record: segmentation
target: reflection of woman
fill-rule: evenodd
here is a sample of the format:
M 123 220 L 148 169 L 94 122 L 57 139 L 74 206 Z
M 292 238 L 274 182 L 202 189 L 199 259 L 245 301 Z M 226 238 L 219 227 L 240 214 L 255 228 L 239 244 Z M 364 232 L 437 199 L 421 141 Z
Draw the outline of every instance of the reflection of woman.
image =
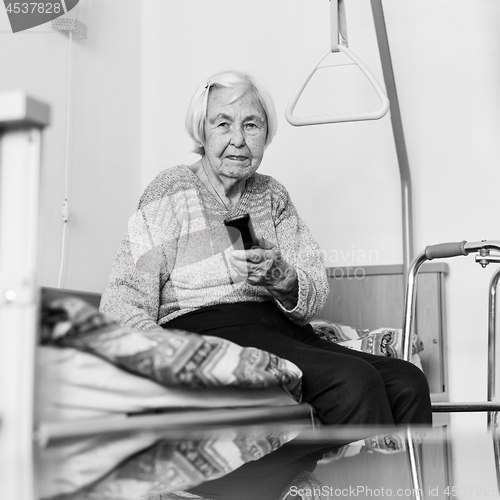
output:
M 144 192 L 117 257 L 102 302 L 102 310 L 125 325 L 143 329 L 175 328 L 225 338 L 243 346 L 255 346 L 296 363 L 303 371 L 303 399 L 314 407 L 323 422 L 331 424 L 356 424 L 429 423 L 431 418 L 427 381 L 419 369 L 403 361 L 357 353 L 320 339 L 307 323 L 323 307 L 328 291 L 324 267 L 317 246 L 308 229 L 298 215 L 284 187 L 271 177 L 256 173 L 264 154 L 276 131 L 276 117 L 273 103 L 266 88 L 252 76 L 237 72 L 224 72 L 214 76 L 195 93 L 186 117 L 187 128 L 202 158 L 192 165 L 175 167 L 160 173 Z M 259 247 L 247 251 L 231 247 L 223 222 L 226 218 L 246 212 L 250 213 L 258 238 Z
M 331 498 L 329 488 L 321 483 L 313 474 L 318 462 L 327 453 L 339 448 L 339 446 L 316 443 L 296 443 L 292 441 L 286 444 L 277 450 L 257 460 L 248 462 L 234 471 L 220 478 L 208 481 L 187 490 L 201 499 L 240 500 L 276 500 L 280 499 L 289 500 L 307 498 L 312 498 L 312 495 L 306 496 L 300 495 L 300 491 L 316 489 L 313 499 Z M 169 498 L 182 498 L 173 495 Z M 321 497 L 318 492 L 322 493 Z

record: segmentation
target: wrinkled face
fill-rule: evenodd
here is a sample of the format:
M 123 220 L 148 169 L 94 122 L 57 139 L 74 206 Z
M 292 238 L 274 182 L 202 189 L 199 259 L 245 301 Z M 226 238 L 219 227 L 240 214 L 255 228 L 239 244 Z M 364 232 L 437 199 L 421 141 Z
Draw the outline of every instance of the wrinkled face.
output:
M 249 177 L 258 169 L 263 157 L 267 133 L 267 124 L 265 112 L 255 94 L 249 90 L 234 102 L 229 103 L 230 89 L 216 88 L 211 91 L 209 95 L 205 128 L 205 158 L 218 177 L 227 177 L 237 180 L 243 180 Z

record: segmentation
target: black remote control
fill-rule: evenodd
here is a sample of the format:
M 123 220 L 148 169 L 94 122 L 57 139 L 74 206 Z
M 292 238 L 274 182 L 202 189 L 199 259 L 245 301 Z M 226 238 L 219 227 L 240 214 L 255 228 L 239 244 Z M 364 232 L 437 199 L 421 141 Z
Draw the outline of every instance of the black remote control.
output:
M 231 243 L 234 245 L 241 236 L 241 237 L 245 251 L 254 247 L 258 247 L 258 243 L 249 213 L 241 215 L 224 220 L 224 223 L 228 232 Z

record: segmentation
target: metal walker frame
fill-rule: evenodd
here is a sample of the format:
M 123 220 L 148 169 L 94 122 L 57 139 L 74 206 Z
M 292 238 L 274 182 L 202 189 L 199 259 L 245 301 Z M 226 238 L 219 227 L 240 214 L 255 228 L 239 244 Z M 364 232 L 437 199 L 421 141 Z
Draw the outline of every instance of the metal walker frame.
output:
M 415 319 L 417 276 L 419 270 L 424 262 L 439 258 L 446 258 L 460 256 L 465 256 L 476 252 L 475 261 L 484 268 L 490 263 L 500 263 L 500 241 L 492 241 L 484 240 L 479 242 L 459 242 L 443 243 L 429 246 L 414 259 L 408 271 L 406 290 L 403 330 L 403 358 L 408 361 L 411 357 L 412 345 L 412 335 Z M 490 281 L 489 288 L 488 313 L 488 355 L 487 378 L 487 401 L 481 402 L 432 402 L 432 412 L 488 412 L 488 425 L 492 432 L 494 456 L 497 476 L 497 482 L 500 488 L 500 434 L 498 414 L 500 410 L 500 401 L 496 396 L 496 376 L 497 372 L 496 353 L 496 294 L 500 277 L 500 269 L 495 272 Z M 417 500 L 424 499 L 423 493 L 419 454 L 416 448 L 411 429 L 407 429 L 407 451 L 412 482 Z
M 414 259 L 410 267 L 408 275 L 405 303 L 403 334 L 403 358 L 409 362 L 411 355 L 411 341 L 414 324 L 416 296 L 417 275 L 420 268 L 424 262 L 438 258 L 444 258 L 469 255 L 471 253 L 477 253 L 475 260 L 484 268 L 490 263 L 500 263 L 500 241 L 491 241 L 485 240 L 478 242 L 461 242 L 445 243 L 429 246 Z M 500 411 L 500 401 L 496 400 L 495 389 L 496 367 L 496 291 L 500 275 L 500 270 L 495 273 L 490 282 L 489 290 L 488 353 L 488 377 L 487 402 L 433 402 L 433 412 L 467 412 L 482 411 L 495 412 Z M 497 251 L 499 255 L 493 255 L 491 251 Z

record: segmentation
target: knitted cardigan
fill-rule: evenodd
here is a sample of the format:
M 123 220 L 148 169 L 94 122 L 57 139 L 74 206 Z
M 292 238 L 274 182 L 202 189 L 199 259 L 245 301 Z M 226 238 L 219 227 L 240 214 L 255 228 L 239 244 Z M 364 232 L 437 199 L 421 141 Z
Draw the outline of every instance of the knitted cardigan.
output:
M 293 205 L 285 188 L 270 176 L 257 174 L 248 179 L 235 213 L 230 214 L 187 166 L 182 165 L 161 172 L 146 189 L 141 198 L 137 210 L 129 220 L 128 227 L 114 262 L 101 302 L 101 311 L 126 326 L 147 330 L 158 329 L 170 320 L 185 313 L 207 306 L 248 301 L 255 302 L 276 300 L 264 287 L 250 285 L 234 271 L 229 263 L 229 254 L 232 249 L 223 221 L 231 215 L 250 213 L 256 233 L 279 246 L 283 258 L 297 270 L 299 284 L 297 305 L 289 311 L 277 300 L 277 305 L 290 320 L 298 324 L 305 324 L 324 306 L 329 290 L 323 260 L 318 246 Z

